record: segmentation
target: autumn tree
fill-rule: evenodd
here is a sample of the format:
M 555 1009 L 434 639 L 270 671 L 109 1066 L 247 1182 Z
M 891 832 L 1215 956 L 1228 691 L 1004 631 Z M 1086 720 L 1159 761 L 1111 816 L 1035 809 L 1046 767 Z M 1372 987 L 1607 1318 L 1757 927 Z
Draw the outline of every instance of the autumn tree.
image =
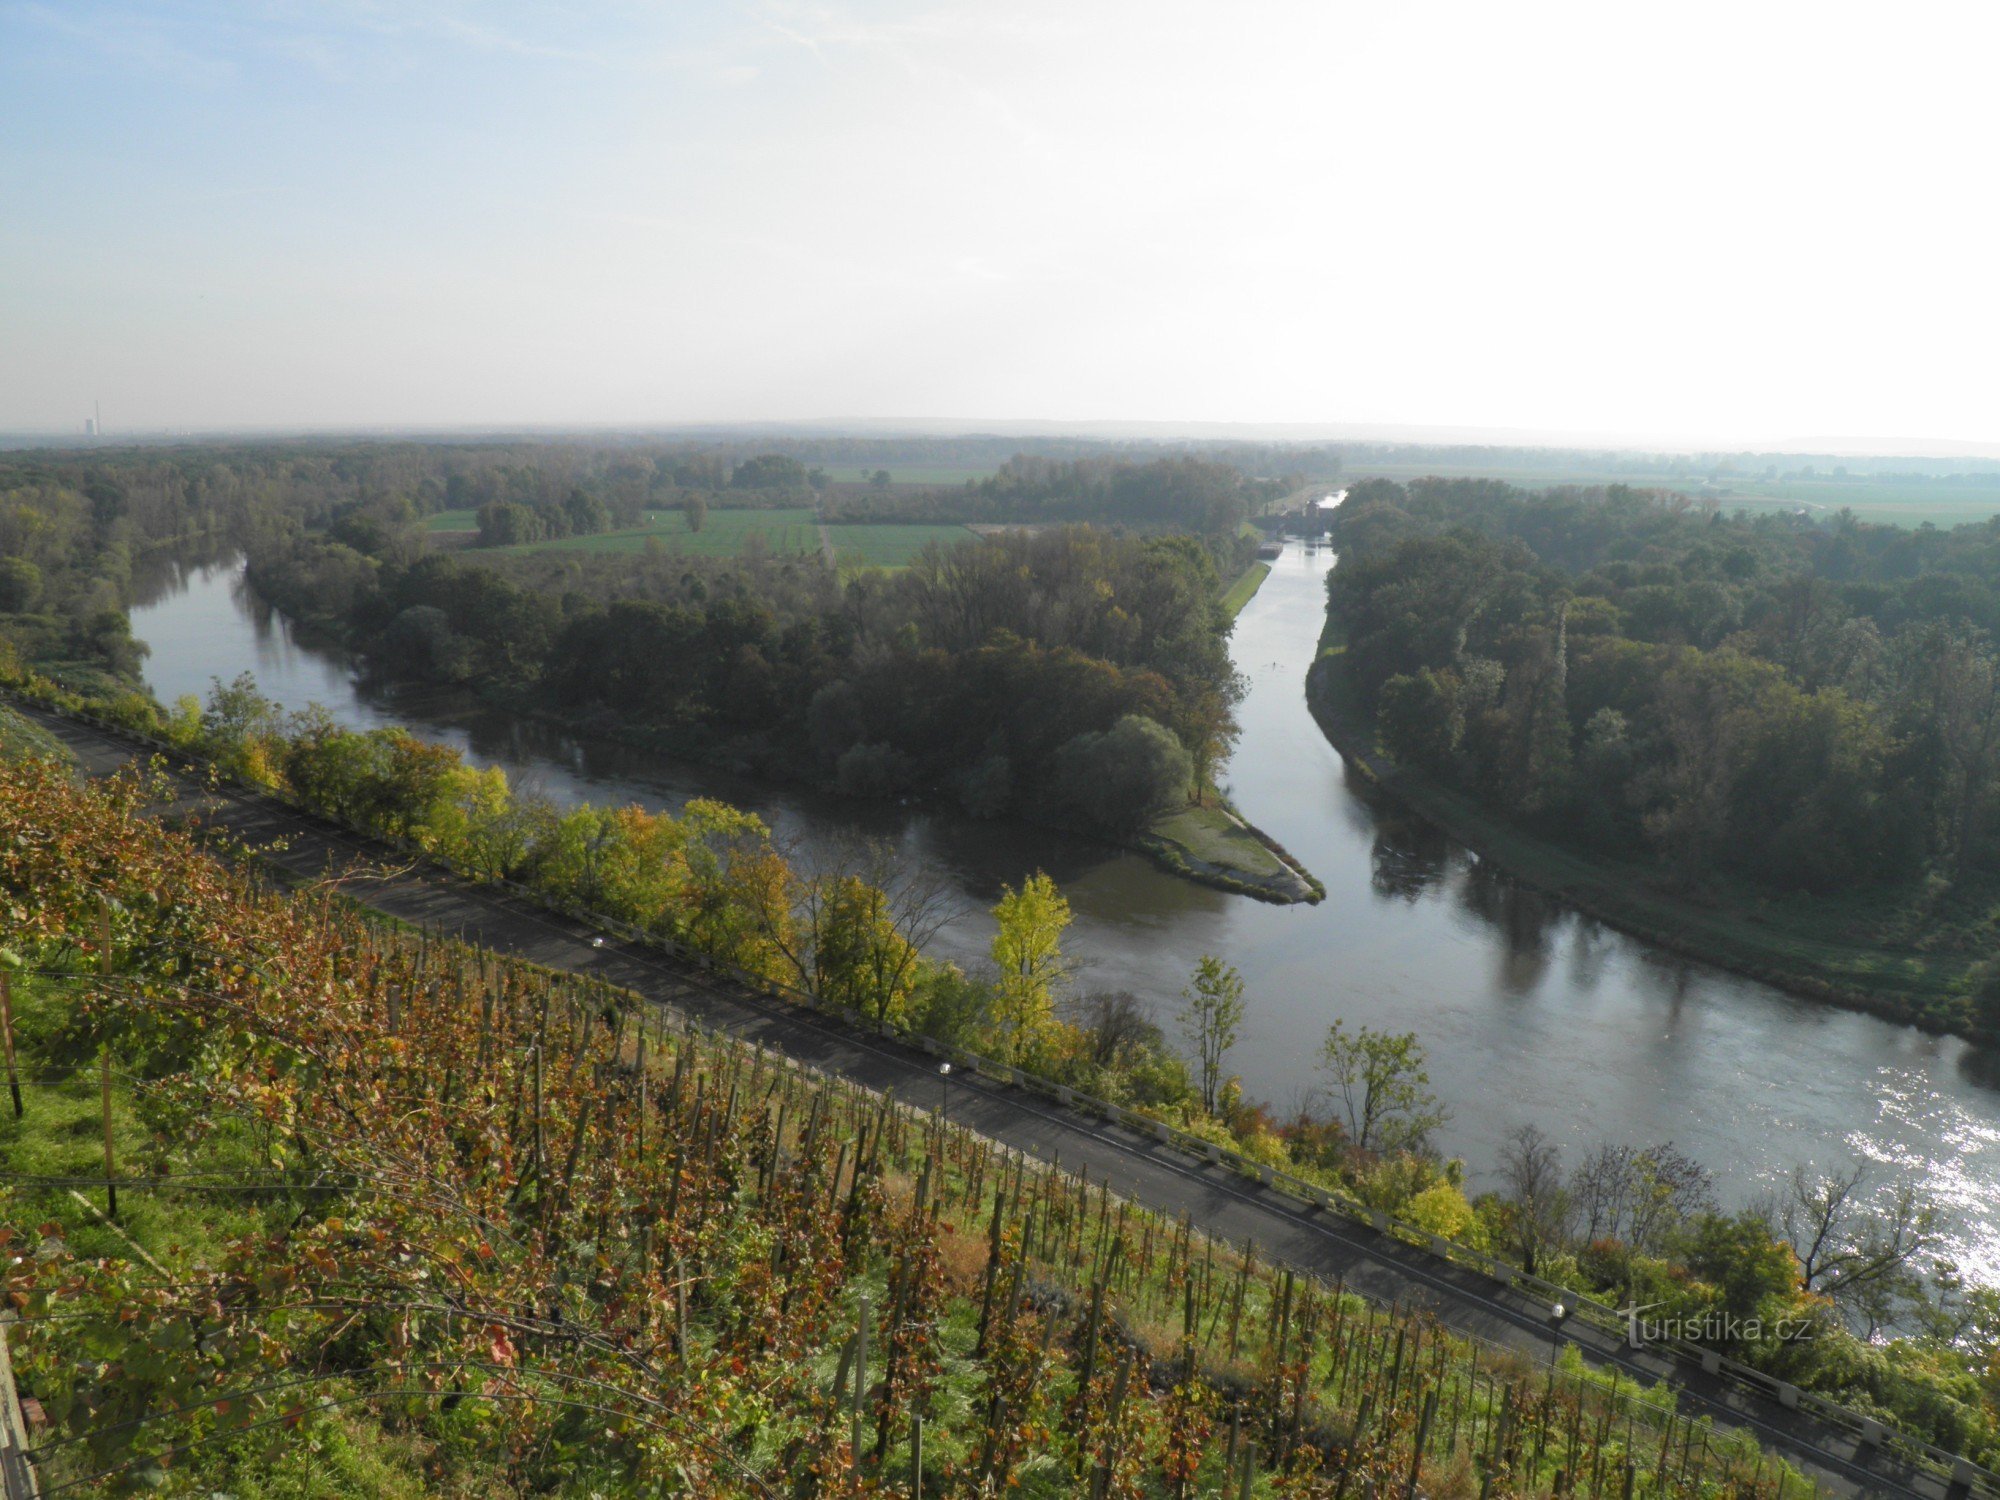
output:
M 1334 1021 L 1323 1043 L 1320 1066 L 1325 1088 L 1342 1111 L 1350 1143 L 1361 1151 L 1380 1154 L 1421 1150 L 1449 1116 L 1429 1086 L 1424 1050 L 1413 1033 L 1394 1034 L 1361 1027 L 1350 1032 L 1343 1021 Z
M 1178 1017 L 1185 1038 L 1194 1053 L 1203 1108 L 1213 1115 L 1221 1088 L 1223 1061 L 1234 1044 L 1245 1009 L 1242 976 L 1232 967 L 1213 955 L 1203 955 L 1191 983 L 1182 990 L 1183 1005 Z
M 1061 938 L 1073 919 L 1069 902 L 1045 873 L 1037 872 L 1026 879 L 1018 890 L 1006 886 L 992 913 L 998 925 L 990 950 L 998 975 L 993 1016 L 999 1055 L 1005 1059 L 1034 1056 L 1052 1036 L 1055 1026 L 1054 1004 L 1056 993 L 1068 980 L 1070 967 L 1061 950 Z

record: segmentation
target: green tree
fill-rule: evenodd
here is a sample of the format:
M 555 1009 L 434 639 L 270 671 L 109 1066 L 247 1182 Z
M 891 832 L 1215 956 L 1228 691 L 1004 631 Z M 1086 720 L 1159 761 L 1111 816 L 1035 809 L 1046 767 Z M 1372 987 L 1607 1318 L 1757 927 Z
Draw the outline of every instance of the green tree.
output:
M 697 534 L 703 529 L 708 511 L 708 503 L 704 496 L 697 494 L 688 497 L 683 503 L 682 508 L 686 529 L 691 533 Z
M 1322 1047 L 1321 1069 L 1329 1090 L 1343 1112 L 1350 1142 L 1361 1151 L 1382 1154 L 1425 1149 L 1430 1136 L 1449 1117 L 1429 1087 L 1424 1050 L 1413 1033 L 1379 1032 L 1365 1026 L 1351 1032 L 1337 1019 L 1329 1030 Z
M 1465 725 L 1457 675 L 1448 670 L 1426 668 L 1415 674 L 1398 674 L 1385 682 L 1378 702 L 1377 723 L 1383 746 L 1397 761 L 1435 772 L 1446 771 L 1458 749 Z
M 1156 813 L 1186 798 L 1193 774 L 1191 758 L 1173 733 L 1155 720 L 1138 714 L 1125 714 L 1107 732 L 1079 734 L 1058 749 L 1054 768 L 1061 799 L 1090 822 L 1116 833 L 1132 833 L 1145 825 Z
M 1182 1030 L 1194 1052 L 1203 1107 L 1210 1115 L 1215 1112 L 1222 1083 L 1223 1060 L 1234 1044 L 1245 1009 L 1241 974 L 1213 955 L 1203 955 L 1191 984 L 1182 990 L 1183 1006 L 1178 1017 Z
M 1002 1059 L 1034 1055 L 1055 1032 L 1054 995 L 1068 978 L 1068 965 L 1061 951 L 1061 938 L 1073 919 L 1069 902 L 1045 873 L 1037 872 L 1026 879 L 1018 890 L 1006 886 L 992 913 L 998 925 L 990 950 L 998 972 L 993 1015 Z
M 0 559 L 0 612 L 21 613 L 32 611 L 41 600 L 43 591 L 43 576 L 41 570 L 31 561 L 24 558 L 8 557 Z

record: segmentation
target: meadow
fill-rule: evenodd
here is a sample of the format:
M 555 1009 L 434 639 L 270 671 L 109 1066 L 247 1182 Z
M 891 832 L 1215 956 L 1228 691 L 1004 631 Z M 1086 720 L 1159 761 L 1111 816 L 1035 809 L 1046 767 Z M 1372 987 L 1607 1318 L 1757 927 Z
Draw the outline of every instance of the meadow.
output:
M 957 485 L 990 477 L 996 471 L 991 464 L 962 466 L 932 464 L 928 465 L 886 465 L 891 477 L 891 485 L 936 486 Z M 868 484 L 877 468 L 854 465 L 825 465 L 825 470 L 829 479 L 836 484 Z
M 700 532 L 690 531 L 680 509 L 648 510 L 644 526 L 492 549 L 498 555 L 569 551 L 624 553 L 643 551 L 654 539 L 671 551 L 710 557 L 737 556 L 757 537 L 768 552 L 784 555 L 809 554 L 820 550 L 820 531 L 811 508 L 776 509 L 718 508 L 709 510 Z M 844 570 L 870 567 L 897 568 L 906 566 L 929 543 L 950 545 L 967 540 L 973 535 L 962 525 L 909 523 L 836 523 L 826 528 L 838 565 Z M 427 531 L 446 536 L 476 531 L 476 514 L 470 510 L 451 510 L 428 517 Z
M 856 567 L 900 568 L 908 565 L 926 545 L 934 543 L 950 546 L 973 539 L 974 534 L 962 525 L 914 523 L 834 523 L 825 528 L 839 565 L 844 570 Z
M 1862 521 L 1914 528 L 1927 524 L 1943 528 L 2000 518 L 2000 476 L 1948 481 L 1892 478 L 1785 477 L 1771 479 L 1725 476 L 1709 484 L 1704 474 L 1690 471 L 1574 468 L 1426 462 L 1407 464 L 1372 462 L 1356 465 L 1347 479 L 1388 478 L 1403 482 L 1419 477 L 1494 478 L 1532 490 L 1562 485 L 1625 485 L 1678 490 L 1700 499 L 1713 501 L 1725 511 L 1769 512 L 1806 510 L 1815 520 L 1825 521 L 1846 508 Z

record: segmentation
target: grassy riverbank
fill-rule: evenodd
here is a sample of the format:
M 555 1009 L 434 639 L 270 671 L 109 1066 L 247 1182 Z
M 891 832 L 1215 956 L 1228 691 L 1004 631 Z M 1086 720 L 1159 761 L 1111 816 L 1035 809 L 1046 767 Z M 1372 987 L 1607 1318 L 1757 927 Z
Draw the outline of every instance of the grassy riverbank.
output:
M 1207 802 L 1178 809 L 1159 818 L 1134 841 L 1134 847 L 1164 869 L 1186 879 L 1277 904 L 1315 903 L 1325 897 L 1325 887 L 1268 835 L 1241 817 L 1212 788 Z
M 1861 892 L 1849 897 L 1781 896 L 1715 877 L 1694 889 L 1669 887 L 1652 866 L 1586 855 L 1540 837 L 1415 769 L 1394 763 L 1379 747 L 1373 722 L 1343 673 L 1344 646 L 1329 629 L 1307 678 L 1308 705 L 1329 740 L 1374 782 L 1421 816 L 1516 877 L 1599 920 L 1669 950 L 1805 996 L 1943 1033 L 1969 1034 L 1965 998 L 1979 951 L 1942 951 L 1936 939 L 1956 914 L 1928 892 Z M 1977 910 L 1983 903 L 1961 890 L 1948 904 Z
M 1234 620 L 1255 595 L 1271 571 L 1269 563 L 1259 561 L 1252 564 L 1240 574 L 1223 596 L 1222 604 L 1230 619 Z

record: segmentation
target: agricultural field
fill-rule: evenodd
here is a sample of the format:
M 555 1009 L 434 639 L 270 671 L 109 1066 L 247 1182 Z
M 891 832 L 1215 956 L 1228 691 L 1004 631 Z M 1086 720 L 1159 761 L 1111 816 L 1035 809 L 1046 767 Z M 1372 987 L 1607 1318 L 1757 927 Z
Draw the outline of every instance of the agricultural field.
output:
M 1943 528 L 2000 518 L 2000 476 L 1953 482 L 1883 478 L 1785 477 L 1771 480 L 1727 475 L 1711 483 L 1704 474 L 1685 472 L 1463 464 L 1427 462 L 1409 463 L 1358 463 L 1347 477 L 1349 483 L 1368 478 L 1386 478 L 1404 482 L 1420 477 L 1492 478 L 1533 490 L 1564 485 L 1625 485 L 1676 490 L 1713 502 L 1726 511 L 1744 510 L 1752 514 L 1805 509 L 1815 520 L 1826 520 L 1847 508 L 1861 521 L 1915 528 L 1927 524 Z
M 631 553 L 643 551 L 654 539 L 672 552 L 711 557 L 736 556 L 757 537 L 771 554 L 804 556 L 821 550 L 820 529 L 811 508 L 716 508 L 708 511 L 700 532 L 689 531 L 684 513 L 678 509 L 649 510 L 641 527 L 491 549 L 494 556 L 557 552 Z M 973 533 L 958 524 L 835 522 L 826 528 L 838 566 L 847 571 L 865 568 L 902 568 L 931 543 L 951 545 L 972 539 Z M 429 518 L 427 528 L 433 535 L 449 536 L 477 529 L 473 511 L 445 511 Z
M 974 534 L 962 525 L 909 523 L 835 523 L 825 528 L 839 565 L 844 571 L 863 567 L 894 568 L 906 567 L 925 547 L 933 543 L 949 546 L 975 539 Z
M 893 486 L 949 486 L 990 477 L 994 470 L 989 464 L 964 467 L 945 465 L 902 465 L 889 464 L 870 467 L 851 465 L 823 465 L 829 480 L 839 484 L 867 484 L 878 468 L 888 468 Z
M 655 539 L 670 551 L 700 556 L 720 557 L 738 555 L 756 536 L 768 551 L 779 554 L 803 554 L 818 551 L 820 543 L 813 512 L 807 508 L 773 509 L 719 509 L 710 509 L 699 532 L 689 530 L 685 516 L 679 509 L 647 511 L 643 527 L 517 545 L 493 550 L 496 555 L 573 551 L 614 553 L 643 551 Z

